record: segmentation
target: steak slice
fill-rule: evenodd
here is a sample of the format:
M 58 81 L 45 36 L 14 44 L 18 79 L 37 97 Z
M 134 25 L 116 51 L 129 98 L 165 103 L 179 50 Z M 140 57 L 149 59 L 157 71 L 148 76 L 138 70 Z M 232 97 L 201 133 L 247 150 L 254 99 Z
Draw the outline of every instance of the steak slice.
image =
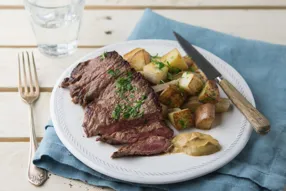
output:
M 170 139 L 173 135 L 173 131 L 164 124 L 164 122 L 158 121 L 154 122 L 152 122 L 148 124 L 144 125 L 140 125 L 132 128 L 125 128 L 119 129 L 116 131 L 112 133 L 108 134 L 104 134 L 99 138 L 97 140 L 111 144 L 128 144 L 132 143 L 146 139 L 150 136 L 156 135 L 157 136 L 161 136 Z
M 116 52 L 110 52 L 105 54 L 105 58 L 97 57 L 93 59 L 78 64 L 72 72 L 70 77 L 64 79 L 61 85 L 61 87 L 70 89 L 70 94 L 74 103 L 78 103 L 83 106 L 87 105 L 90 102 L 99 95 L 102 90 L 110 83 L 116 79 L 108 77 L 108 70 L 119 70 L 118 77 L 125 71 L 131 70 L 131 68 L 128 63 L 129 62 L 124 61 L 122 57 Z
M 160 136 L 150 136 L 150 137 L 144 140 L 139 141 L 129 145 L 123 146 L 117 151 L 113 153 L 112 158 L 117 158 L 129 156 L 146 156 L 155 155 L 168 152 L 171 148 L 172 150 L 172 145 L 171 140 Z

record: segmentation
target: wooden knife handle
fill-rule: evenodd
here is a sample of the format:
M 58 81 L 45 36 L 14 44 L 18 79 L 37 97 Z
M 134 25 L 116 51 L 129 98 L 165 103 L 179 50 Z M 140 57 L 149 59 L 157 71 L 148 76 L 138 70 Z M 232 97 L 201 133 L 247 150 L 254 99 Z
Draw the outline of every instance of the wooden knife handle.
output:
M 223 79 L 220 76 L 216 79 L 220 86 L 234 104 L 248 120 L 251 124 L 257 133 L 263 135 L 267 134 L 270 130 L 270 124 L 268 120 L 265 116 L 264 116 L 254 107 L 253 106 L 231 83 L 225 79 Z

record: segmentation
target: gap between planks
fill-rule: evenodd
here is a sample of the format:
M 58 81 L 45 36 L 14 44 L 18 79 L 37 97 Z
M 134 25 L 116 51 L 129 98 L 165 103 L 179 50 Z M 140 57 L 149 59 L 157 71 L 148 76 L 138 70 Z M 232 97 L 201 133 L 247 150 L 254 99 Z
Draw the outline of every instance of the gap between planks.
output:
M 18 88 L 16 87 L 0 87 L 0 91 L 1 93 L 4 92 L 18 92 Z M 54 88 L 50 87 L 40 87 L 40 92 L 52 92 L 52 89 Z
M 286 9 L 286 6 L 282 6 L 264 5 L 256 6 L 258 5 L 238 6 L 211 6 L 204 5 L 192 6 L 172 6 L 174 5 L 166 6 L 158 6 L 154 5 L 146 6 L 129 6 L 117 5 L 119 6 L 111 5 L 112 6 L 104 5 L 87 5 L 89 6 L 85 6 L 85 10 L 123 10 L 121 9 L 128 10 L 139 10 L 149 8 L 156 10 L 172 9 L 183 10 L 208 10 L 213 9 L 217 10 L 222 9 L 246 9 L 257 10 L 255 9 L 267 10 L 282 9 L 282 10 Z M 0 9 L 6 9 L 11 10 L 24 9 L 24 6 L 18 5 L 0 5 Z
M 37 48 L 37 45 L 0 45 L 0 48 Z M 78 48 L 100 48 L 104 46 L 105 45 L 93 45 L 95 46 L 91 45 L 79 45 Z
M 30 138 L 28 137 L 0 137 L 0 142 L 29 142 L 30 140 Z M 40 142 L 41 142 L 42 138 L 43 137 L 37 137 L 37 141 Z

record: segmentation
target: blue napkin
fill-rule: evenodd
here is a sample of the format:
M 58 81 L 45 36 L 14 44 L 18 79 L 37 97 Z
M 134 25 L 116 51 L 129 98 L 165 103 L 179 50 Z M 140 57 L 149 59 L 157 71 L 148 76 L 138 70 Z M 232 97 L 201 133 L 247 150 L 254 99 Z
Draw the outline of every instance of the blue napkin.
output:
M 47 125 L 45 135 L 35 156 L 34 163 L 38 166 L 64 177 L 80 180 L 98 186 L 107 186 L 119 191 L 130 190 L 140 191 L 145 190 L 174 190 L 178 191 L 201 190 L 229 190 L 233 191 L 248 190 L 282 190 L 286 184 L 286 70 L 286 46 L 266 43 L 258 41 L 242 39 L 207 29 L 178 22 L 165 18 L 147 9 L 128 40 L 141 39 L 168 39 L 175 40 L 172 31 L 174 30 L 184 36 L 193 44 L 203 48 L 213 53 L 233 66 L 246 80 L 252 91 L 256 102 L 257 108 L 267 116 L 271 123 L 272 129 L 268 135 L 262 136 L 252 133 L 250 140 L 243 151 L 233 160 L 222 168 L 211 174 L 192 180 L 180 183 L 164 185 L 143 185 L 135 184 L 119 181 L 101 174 L 87 167 L 74 157 L 70 153 L 59 140 L 51 124 Z

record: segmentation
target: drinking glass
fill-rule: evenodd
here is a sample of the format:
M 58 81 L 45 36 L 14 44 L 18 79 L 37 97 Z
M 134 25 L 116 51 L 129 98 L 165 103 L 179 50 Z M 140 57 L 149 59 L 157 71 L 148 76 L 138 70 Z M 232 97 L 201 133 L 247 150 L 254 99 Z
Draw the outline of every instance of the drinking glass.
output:
M 25 8 L 28 11 L 33 30 L 36 37 L 37 43 L 38 48 L 40 52 L 46 55 L 54 57 L 58 57 L 68 55 L 72 53 L 76 50 L 77 46 L 78 36 L 84 5 L 84 0 L 24 0 Z

